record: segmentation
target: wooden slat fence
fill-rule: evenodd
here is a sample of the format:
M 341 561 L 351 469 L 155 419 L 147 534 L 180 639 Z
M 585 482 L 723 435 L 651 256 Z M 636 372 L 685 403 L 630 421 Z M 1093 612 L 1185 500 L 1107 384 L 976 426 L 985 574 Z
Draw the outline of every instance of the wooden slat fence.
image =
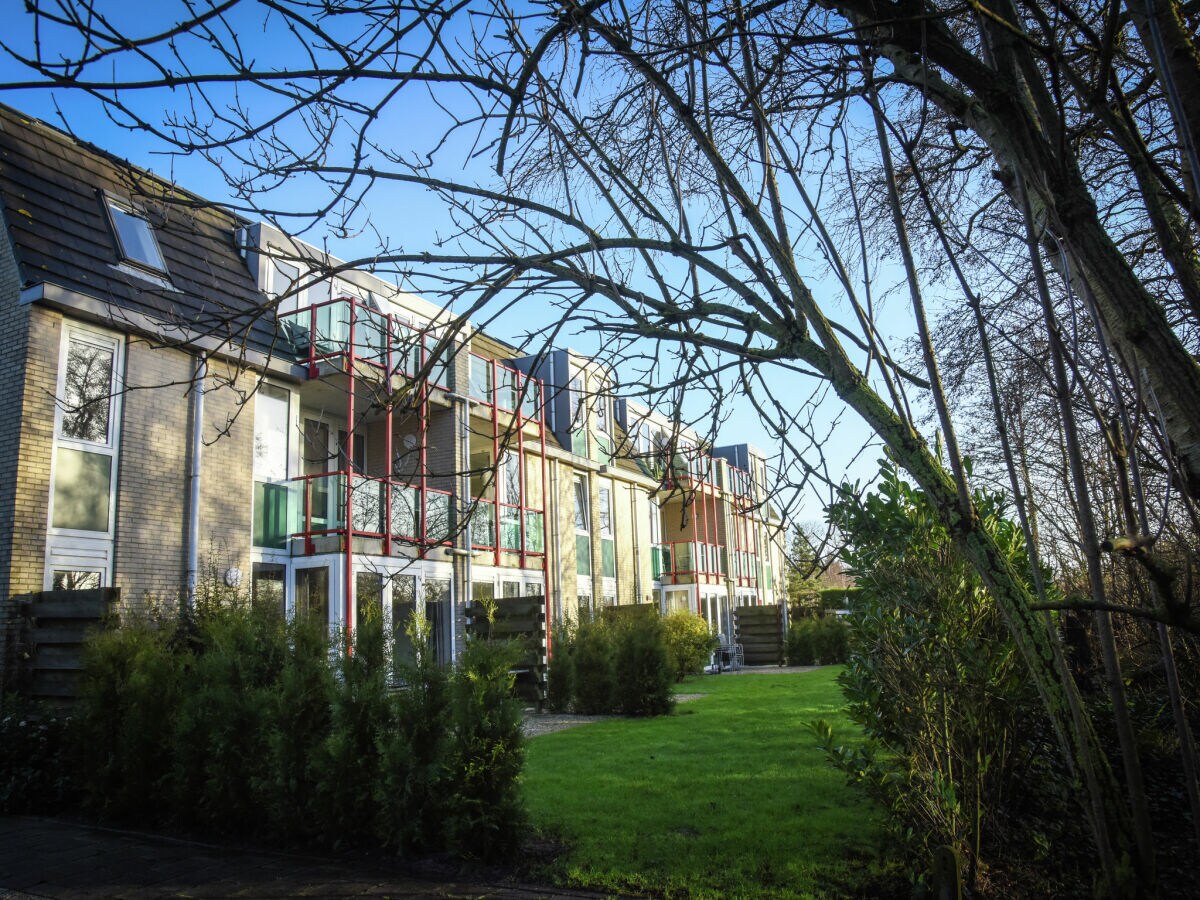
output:
M 547 646 L 547 626 L 545 612 L 545 598 L 540 596 L 525 596 L 517 598 L 501 598 L 486 604 L 475 602 L 466 608 L 466 629 L 469 636 L 482 639 L 519 641 L 523 647 L 523 655 L 513 670 L 516 676 L 515 686 L 518 696 L 536 703 L 540 712 L 546 697 L 548 663 Z
M 782 608 L 778 605 L 740 606 L 734 609 L 736 640 L 742 645 L 745 665 L 783 665 L 785 656 L 785 639 L 783 625 Z
M 121 593 L 116 588 L 103 588 L 95 590 L 40 592 L 14 597 L 21 619 L 19 642 L 20 646 L 17 683 L 18 690 L 33 699 L 59 703 L 70 703 L 77 698 L 82 667 L 83 642 L 89 631 L 105 627 L 114 621 L 113 611 Z

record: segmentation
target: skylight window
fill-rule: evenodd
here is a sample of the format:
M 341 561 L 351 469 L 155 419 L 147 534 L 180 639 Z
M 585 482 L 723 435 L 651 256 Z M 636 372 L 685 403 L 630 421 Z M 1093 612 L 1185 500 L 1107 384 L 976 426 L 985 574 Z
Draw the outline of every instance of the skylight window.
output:
M 106 198 L 107 207 L 116 237 L 119 252 L 123 260 L 159 272 L 166 272 L 166 266 L 152 228 L 150 222 L 127 206 L 110 198 Z

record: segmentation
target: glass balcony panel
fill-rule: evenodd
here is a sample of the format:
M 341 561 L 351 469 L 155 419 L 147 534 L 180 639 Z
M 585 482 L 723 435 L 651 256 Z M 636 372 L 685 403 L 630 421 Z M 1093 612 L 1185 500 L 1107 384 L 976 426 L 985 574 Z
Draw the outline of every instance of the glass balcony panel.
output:
M 308 488 L 306 495 L 308 531 L 325 531 L 343 528 L 345 524 L 344 512 L 345 476 L 335 474 L 315 477 L 308 479 Z
M 473 355 L 470 358 L 470 398 L 489 404 L 493 404 L 492 377 L 492 362 Z
M 543 512 L 525 511 L 525 549 L 527 553 L 545 553 L 544 532 L 544 517 Z
M 521 511 L 518 507 L 502 505 L 500 509 L 501 549 L 520 553 L 521 547 Z
M 354 346 L 356 355 L 369 362 L 378 365 L 384 365 L 386 358 L 387 334 L 387 320 L 383 315 L 359 304 L 355 309 Z
M 391 535 L 414 540 L 421 536 L 420 504 L 420 492 L 418 488 L 401 485 L 392 485 L 391 512 Z
M 293 359 L 303 359 L 308 357 L 310 340 L 311 313 L 309 309 L 304 309 L 299 311 L 280 316 L 278 320 L 280 334 L 282 338 L 293 351 L 291 355 Z
M 694 552 L 694 544 L 686 542 L 681 542 L 674 545 L 675 565 L 674 571 L 679 572 L 696 572 Z
M 354 531 L 375 534 L 383 534 L 384 498 L 384 481 L 359 476 L 354 476 L 352 484 L 352 510 Z
M 522 387 L 523 393 L 521 400 L 521 412 L 523 416 L 530 418 L 538 418 L 539 396 L 539 385 L 531 378 L 526 377 L 523 381 Z
M 451 498 L 448 493 L 429 491 L 426 497 L 426 539 L 431 542 L 440 543 L 449 539 L 451 532 Z
M 470 519 L 472 547 L 495 548 L 496 542 L 494 512 L 494 502 L 485 500 L 477 500 Z
M 453 353 L 448 349 L 437 355 L 439 341 L 435 336 L 426 334 L 423 339 L 427 361 L 432 360 L 429 381 L 434 385 L 450 390 L 454 389 L 452 374 L 453 373 L 454 357 Z
M 255 546 L 273 549 L 286 549 L 289 536 L 296 530 L 291 515 L 297 506 L 293 498 L 296 486 L 292 483 L 279 483 L 255 482 L 253 540 Z
M 515 411 L 517 407 L 517 372 L 504 367 L 498 367 L 497 404 L 500 408 L 511 411 Z
M 322 354 L 342 353 L 346 351 L 349 339 L 349 329 L 350 306 L 349 301 L 339 301 L 325 304 L 316 308 L 316 330 L 315 341 L 317 353 Z

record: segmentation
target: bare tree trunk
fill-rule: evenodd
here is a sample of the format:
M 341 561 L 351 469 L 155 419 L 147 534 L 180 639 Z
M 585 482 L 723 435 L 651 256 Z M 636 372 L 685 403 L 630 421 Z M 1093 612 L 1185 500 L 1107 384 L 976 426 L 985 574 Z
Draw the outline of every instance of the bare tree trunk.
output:
M 1044 318 L 1071 479 L 1075 494 L 1081 541 L 1092 599 L 1101 606 L 1108 603 L 1100 557 L 1099 541 L 1084 466 L 1065 363 L 1065 348 L 1062 344 L 1043 267 L 1032 213 L 1026 202 L 1024 208 L 1028 248 Z M 1154 846 L 1142 772 L 1125 693 L 1109 612 L 1099 608 L 1094 614 L 1111 704 L 1126 778 L 1137 849 L 1135 860 L 1140 880 L 1139 888 L 1153 896 L 1155 880 Z M 1024 199 L 1023 185 L 1018 184 L 1018 191 Z

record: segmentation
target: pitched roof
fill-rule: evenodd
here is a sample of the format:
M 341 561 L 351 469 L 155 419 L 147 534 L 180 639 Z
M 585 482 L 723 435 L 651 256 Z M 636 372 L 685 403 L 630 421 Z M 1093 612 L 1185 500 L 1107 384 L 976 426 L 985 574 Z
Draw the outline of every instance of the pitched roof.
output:
M 182 340 L 200 334 L 261 350 L 269 349 L 275 332 L 274 315 L 265 311 L 264 299 L 235 244 L 235 234 L 249 222 L 117 157 L 0 104 L 0 199 L 18 264 L 23 289 L 44 283 L 106 303 L 113 321 L 149 319 L 165 338 Z M 152 224 L 167 268 L 166 283 L 121 261 L 102 192 L 134 206 Z

